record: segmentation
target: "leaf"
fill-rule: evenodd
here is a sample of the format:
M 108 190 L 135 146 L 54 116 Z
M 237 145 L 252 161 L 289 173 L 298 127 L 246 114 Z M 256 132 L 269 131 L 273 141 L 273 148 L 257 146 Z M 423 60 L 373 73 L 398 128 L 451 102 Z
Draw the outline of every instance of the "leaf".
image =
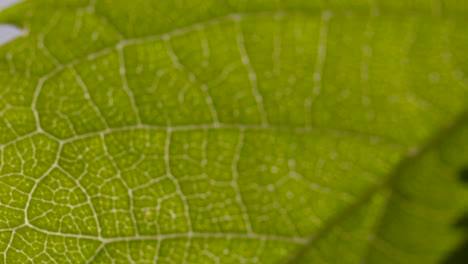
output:
M 463 1 L 329 1 L 220 1 L 28 0 L 0 13 L 0 22 L 24 28 L 28 34 L 0 47 L 0 263 L 364 263 L 442 263 L 466 241 L 464 230 L 453 225 L 468 211 L 468 189 L 459 178 L 459 172 L 468 165 L 468 92 L 468 34 L 465 26 L 468 7 Z

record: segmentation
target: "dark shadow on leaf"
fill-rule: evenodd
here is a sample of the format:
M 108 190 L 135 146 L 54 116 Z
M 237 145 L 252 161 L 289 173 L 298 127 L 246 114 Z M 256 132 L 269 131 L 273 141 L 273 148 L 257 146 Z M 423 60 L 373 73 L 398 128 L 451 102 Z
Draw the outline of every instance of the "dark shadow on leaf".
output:
M 463 216 L 455 223 L 455 227 L 461 229 L 466 234 L 465 239 L 463 243 L 458 248 L 454 250 L 448 258 L 443 261 L 443 264 L 468 264 L 468 212 L 466 212 L 464 216 Z M 464 168 L 460 173 L 460 179 L 464 184 L 468 184 L 468 168 Z
M 463 183 L 468 184 L 468 168 L 463 169 L 460 173 L 460 178 Z

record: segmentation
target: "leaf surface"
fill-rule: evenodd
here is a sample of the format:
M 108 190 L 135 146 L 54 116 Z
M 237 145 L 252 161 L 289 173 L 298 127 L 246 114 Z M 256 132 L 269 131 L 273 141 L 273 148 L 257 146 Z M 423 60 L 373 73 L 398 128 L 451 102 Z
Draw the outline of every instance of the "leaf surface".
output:
M 468 63 L 467 5 L 462 1 L 347 1 L 220 1 L 28 0 L 0 13 L 0 22 L 17 25 L 28 34 L 0 47 L 0 263 L 393 263 L 440 263 L 464 242 L 464 230 L 453 225 L 468 208 L 468 189 L 458 176 L 468 164 Z

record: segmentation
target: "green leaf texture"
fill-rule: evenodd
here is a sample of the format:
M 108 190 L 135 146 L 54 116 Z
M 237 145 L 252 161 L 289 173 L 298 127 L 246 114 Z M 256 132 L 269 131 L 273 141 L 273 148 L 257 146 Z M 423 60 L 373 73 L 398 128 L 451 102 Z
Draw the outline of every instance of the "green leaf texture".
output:
M 468 189 L 459 178 L 460 171 L 468 166 L 468 2 L 461 0 L 128 0 L 27 0 L 0 13 L 0 23 L 17 25 L 25 31 L 25 35 L 0 47 L 0 263 L 367 263 L 441 263 L 464 242 L 464 233 L 453 224 L 468 210 Z

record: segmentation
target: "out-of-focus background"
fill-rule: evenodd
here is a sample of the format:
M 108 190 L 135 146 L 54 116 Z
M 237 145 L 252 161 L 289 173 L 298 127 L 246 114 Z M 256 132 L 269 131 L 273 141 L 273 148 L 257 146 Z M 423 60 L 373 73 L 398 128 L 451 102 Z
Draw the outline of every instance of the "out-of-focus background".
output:
M 16 3 L 20 1 L 18 0 L 0 0 L 0 9 L 2 9 L 6 7 Z
M 23 31 L 20 29 L 14 26 L 10 25 L 0 24 L 0 45 L 2 45 L 22 35 Z M 22 0 L 0 0 L 0 11 L 8 7 L 21 1 Z

